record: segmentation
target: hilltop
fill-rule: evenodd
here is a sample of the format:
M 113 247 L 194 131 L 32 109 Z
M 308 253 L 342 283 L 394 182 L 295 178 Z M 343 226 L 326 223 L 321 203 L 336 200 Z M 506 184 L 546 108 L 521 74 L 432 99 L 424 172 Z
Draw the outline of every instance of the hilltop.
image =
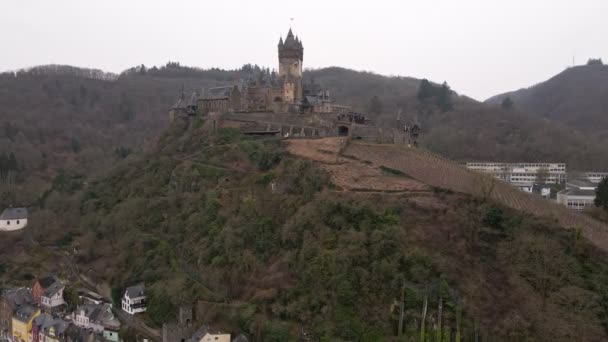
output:
M 420 337 L 420 321 L 425 320 L 425 332 L 428 336 L 460 334 L 463 339 L 524 340 L 568 341 L 577 338 L 600 340 L 606 338 L 606 310 L 598 302 L 608 294 L 608 271 L 602 236 L 591 234 L 596 223 L 497 184 L 494 192 L 483 186 L 485 179 L 427 151 L 330 139 L 288 141 L 246 137 L 229 128 L 210 135 L 204 120 L 189 128 L 176 121 L 147 153 L 132 156 L 106 174 L 80 184 L 72 193 L 56 188 L 44 199 L 40 210 L 33 212 L 28 230 L 3 240 L 3 277 L 26 283 L 32 275 L 48 270 L 69 277 L 75 272 L 65 258 L 72 259 L 80 273 L 113 293 L 135 282 L 144 281 L 151 294 L 147 317 L 151 325 L 173 319 L 176 305 L 197 301 L 201 320 L 210 321 L 232 331 L 244 331 L 256 340 L 275 341 L 295 340 L 303 330 L 318 339 L 337 341 L 360 340 L 364 341 L 393 340 L 398 324 L 401 297 L 405 303 L 404 332 L 409 340 Z M 563 229 L 581 224 L 582 231 Z M 421 314 L 426 302 L 427 316 Z
M 571 128 L 583 130 L 606 139 L 608 135 L 608 99 L 606 95 L 608 91 L 608 65 L 594 64 L 568 68 L 550 79 L 527 88 L 494 96 L 484 102 L 499 105 L 507 96 L 512 99 L 515 107 L 539 117 L 549 119 L 563 124 Z
M 167 110 L 179 96 L 182 88 L 187 92 L 233 83 L 238 79 L 271 72 L 258 66 L 245 65 L 240 70 L 199 69 L 170 63 L 160 68 L 135 67 L 117 75 L 100 71 L 63 66 L 43 66 L 20 72 L 0 74 L 0 157 L 14 153 L 18 164 L 16 175 L 10 182 L 0 181 L 0 206 L 12 204 L 34 205 L 52 188 L 69 188 L 74 185 L 72 181 L 103 173 L 131 156 L 140 154 L 152 146 L 168 123 Z M 608 169 L 608 144 L 599 136 L 591 136 L 551 120 L 539 118 L 519 109 L 505 110 L 489 104 L 482 104 L 451 91 L 452 109 L 444 113 L 430 102 L 421 102 L 417 97 L 421 80 L 405 77 L 391 77 L 334 67 L 304 72 L 304 83 L 313 80 L 333 90 L 332 96 L 343 103 L 352 105 L 354 110 L 368 113 L 378 125 L 395 126 L 398 114 L 403 121 L 412 122 L 417 118 L 422 124 L 423 130 L 420 142 L 425 147 L 459 161 L 474 160 L 531 161 L 547 160 L 565 162 L 573 169 Z M 373 98 L 378 98 L 381 107 L 378 113 L 368 111 Z

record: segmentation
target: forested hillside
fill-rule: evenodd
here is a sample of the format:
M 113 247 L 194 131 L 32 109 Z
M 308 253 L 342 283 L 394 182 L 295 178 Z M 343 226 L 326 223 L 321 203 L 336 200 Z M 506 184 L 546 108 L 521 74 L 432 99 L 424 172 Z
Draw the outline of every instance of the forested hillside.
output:
M 30 246 L 24 235 L 2 241 L 4 254 L 14 253 L 10 263 L 1 264 L 4 275 L 25 283 L 37 272 L 52 271 L 68 277 L 72 269 L 63 262 L 50 262 L 46 246 L 65 250 L 87 277 L 100 284 L 107 284 L 117 295 L 123 287 L 144 280 L 150 296 L 147 318 L 151 325 L 174 319 L 176 305 L 198 301 L 206 308 L 206 316 L 198 318 L 231 331 L 244 331 L 255 341 L 295 341 L 303 331 L 321 341 L 395 341 L 399 324 L 399 303 L 404 302 L 403 340 L 449 340 L 459 335 L 461 341 L 512 340 L 562 341 L 605 339 L 608 313 L 602 304 L 608 293 L 607 257 L 576 232 L 558 227 L 552 219 L 531 217 L 489 201 L 440 189 L 403 194 L 342 191 L 316 163 L 284 153 L 283 141 L 247 138 L 230 129 L 209 135 L 202 120 L 189 130 L 178 122 L 169 129 L 149 152 L 132 157 L 104 176 L 68 189 L 54 189 L 41 204 L 41 209 L 33 213 L 28 233 L 38 246 Z M 409 177 L 384 168 L 393 177 Z
M 591 60 L 589 65 L 579 66 L 569 68 L 548 80 L 527 88 L 495 96 L 485 101 L 499 106 L 508 96 L 513 102 L 513 106 L 534 115 L 561 123 L 575 129 L 579 129 L 604 139 L 608 139 L 608 87 L 608 66 L 601 64 L 601 60 Z
M 158 135 L 168 124 L 167 110 L 178 98 L 183 87 L 188 91 L 223 84 L 236 77 L 230 72 L 209 70 L 205 71 L 182 67 L 171 63 L 159 69 L 134 68 L 119 75 L 108 74 L 98 70 L 81 69 L 65 66 L 43 66 L 20 72 L 0 74 L 0 155 L 15 155 L 18 166 L 12 173 L 12 179 L 0 183 L 0 205 L 31 205 L 51 186 L 70 186 L 66 182 L 72 178 L 82 178 L 105 169 L 134 153 L 139 153 L 148 146 L 155 143 Z
M 102 172 L 132 154 L 140 153 L 155 142 L 159 134 L 168 124 L 167 110 L 179 96 L 182 88 L 187 92 L 220 85 L 233 84 L 237 79 L 270 76 L 270 70 L 248 65 L 238 70 L 229 71 L 216 69 L 204 70 L 169 63 L 161 68 L 135 67 L 118 75 L 64 66 L 45 66 L 15 73 L 0 73 L 0 156 L 13 157 L 17 164 L 4 171 L 0 184 L 0 205 L 33 205 L 52 187 L 70 187 L 72 179 L 86 178 L 92 174 Z M 447 84 L 440 85 L 405 77 L 390 77 L 333 67 L 305 72 L 305 82 L 314 81 L 329 89 L 336 102 L 354 106 L 354 110 L 366 113 L 379 125 L 397 126 L 397 117 L 403 122 L 422 122 L 422 145 L 456 160 L 563 161 L 575 169 L 608 169 L 608 148 L 605 137 L 598 135 L 586 135 L 555 122 L 535 118 L 519 108 L 504 109 L 479 103 L 453 92 Z

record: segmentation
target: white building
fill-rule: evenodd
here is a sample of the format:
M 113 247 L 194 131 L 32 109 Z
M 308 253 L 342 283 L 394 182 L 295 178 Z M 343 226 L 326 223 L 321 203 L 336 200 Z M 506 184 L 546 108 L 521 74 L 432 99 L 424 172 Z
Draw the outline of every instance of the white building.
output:
M 61 281 L 57 281 L 43 291 L 40 298 L 41 300 L 41 306 L 52 309 L 65 304 L 63 296 L 64 288 L 65 290 L 65 286 Z
M 597 185 L 584 180 L 573 180 L 567 182 L 566 186 L 567 188 L 557 193 L 557 203 L 567 206 L 569 209 L 574 210 L 581 211 L 594 205 L 594 201 L 596 196 L 596 191 Z
M 483 162 L 470 162 L 465 165 L 469 169 L 485 173 L 491 174 L 495 177 L 506 182 L 513 183 L 525 191 L 531 192 L 531 188 L 533 184 L 539 181 L 539 176 L 546 172 L 544 181 L 548 184 L 562 184 L 566 182 L 567 178 L 566 167 L 566 163 L 505 163 Z
M 13 231 L 23 229 L 27 225 L 28 219 L 28 212 L 26 208 L 6 208 L 0 216 L 0 231 Z
M 120 329 L 120 322 L 115 317 L 112 311 L 112 304 L 89 304 L 85 305 L 79 306 L 73 315 L 73 322 L 76 326 L 90 330 L 96 333 L 102 333 L 107 337 L 113 340 L 118 338 L 118 332 Z
M 133 286 L 126 289 L 122 299 L 122 310 L 132 315 L 146 311 L 146 307 L 145 284 L 138 284 L 140 285 Z
M 584 176 L 589 182 L 594 183 L 600 183 L 603 178 L 607 178 L 608 176 L 608 172 L 588 172 L 584 173 Z
M 231 342 L 231 334 L 229 334 L 217 331 L 211 331 L 208 325 L 203 325 L 200 329 L 195 332 L 192 337 L 189 341 L 192 342 Z M 249 341 L 245 336 L 241 334 L 234 340 L 239 341 Z

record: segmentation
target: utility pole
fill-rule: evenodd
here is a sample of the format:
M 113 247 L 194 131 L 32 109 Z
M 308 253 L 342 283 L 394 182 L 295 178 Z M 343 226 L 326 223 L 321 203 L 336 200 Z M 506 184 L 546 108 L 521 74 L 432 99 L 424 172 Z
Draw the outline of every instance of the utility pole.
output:
M 401 296 L 400 309 L 400 314 L 398 330 L 398 336 L 401 336 L 403 331 L 404 316 L 405 302 L 404 303 L 405 297 L 405 280 L 403 277 L 402 282 Z

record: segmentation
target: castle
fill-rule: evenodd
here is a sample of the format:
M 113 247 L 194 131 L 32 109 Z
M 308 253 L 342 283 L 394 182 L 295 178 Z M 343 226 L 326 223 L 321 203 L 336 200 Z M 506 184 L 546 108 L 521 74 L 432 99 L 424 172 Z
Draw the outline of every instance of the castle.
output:
M 302 42 L 290 29 L 285 39 L 280 38 L 278 45 L 278 73 L 274 72 L 268 77 L 259 77 L 255 79 L 242 80 L 231 86 L 216 87 L 204 90 L 199 95 L 195 92 L 187 99 L 183 94 L 170 111 L 171 118 L 198 113 L 204 114 L 212 112 L 262 112 L 285 113 L 347 113 L 351 107 L 333 104 L 329 92 L 313 82 L 303 85 L 303 64 L 304 50 Z
M 184 119 L 188 121 L 195 117 L 204 117 L 207 125 L 212 129 L 227 127 L 239 129 L 246 134 L 318 137 L 329 136 L 350 136 L 354 138 L 393 143 L 403 141 L 403 133 L 393 128 L 374 127 L 371 122 L 365 115 L 353 112 L 349 106 L 336 104 L 330 97 L 330 92 L 314 82 L 303 82 L 303 70 L 304 50 L 302 42 L 290 29 L 285 39 L 280 38 L 278 44 L 278 72 L 269 72 L 237 81 L 234 85 L 211 88 L 200 92 L 192 92 L 191 97 L 186 97 L 183 91 L 179 99 L 169 111 L 170 120 Z

